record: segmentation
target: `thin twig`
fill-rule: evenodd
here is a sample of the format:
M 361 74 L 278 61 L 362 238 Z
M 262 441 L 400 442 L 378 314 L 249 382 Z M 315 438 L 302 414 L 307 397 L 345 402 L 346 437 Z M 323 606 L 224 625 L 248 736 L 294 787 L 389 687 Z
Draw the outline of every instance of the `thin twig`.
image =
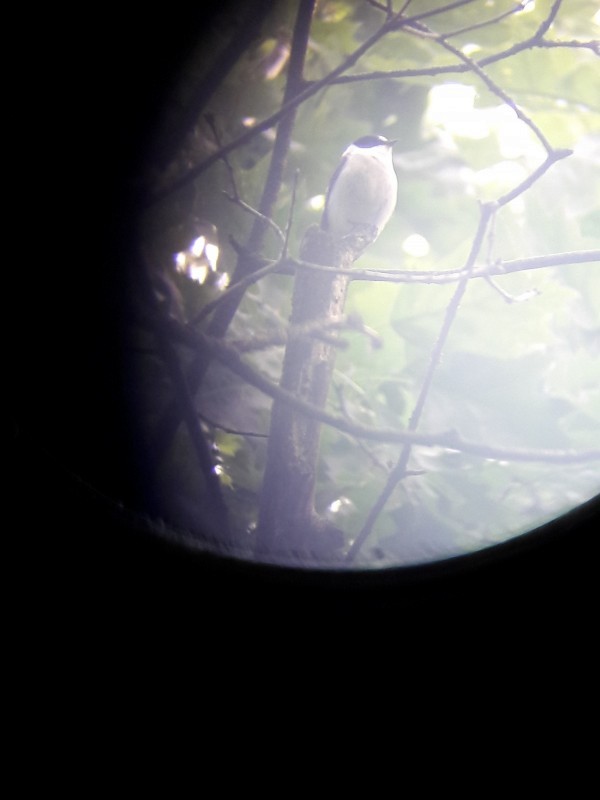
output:
M 231 186 L 232 195 L 222 189 L 223 195 L 231 202 L 239 206 L 243 210 L 270 227 L 276 234 L 281 241 L 285 242 L 285 235 L 271 217 L 265 215 L 244 201 L 241 196 L 238 189 L 234 170 L 227 155 L 223 155 L 222 160 L 228 173 Z M 209 126 L 218 149 L 221 151 L 223 146 L 222 139 L 216 125 L 214 115 L 206 113 L 205 118 Z
M 464 53 L 458 48 L 446 41 L 444 36 L 435 38 L 441 47 L 451 53 L 469 67 L 471 71 L 478 75 L 487 88 L 513 110 L 519 119 L 529 127 L 543 146 L 549 156 L 554 153 L 554 149 L 540 129 L 533 121 L 512 99 L 503 89 L 490 78 L 480 65 Z
M 481 249 L 488 226 L 495 212 L 494 204 L 484 204 L 481 208 L 481 214 L 479 224 L 471 248 L 470 252 L 463 270 L 463 275 L 447 308 L 444 320 L 430 359 L 430 363 L 422 385 L 418 399 L 409 421 L 409 429 L 416 431 L 433 378 L 434 373 L 438 365 L 451 328 L 466 290 L 478 256 Z
M 264 224 L 271 228 L 275 233 L 280 241 L 284 244 L 286 239 L 285 234 L 272 218 L 260 213 L 259 211 L 245 202 L 236 194 L 232 195 L 223 190 L 222 191 L 223 195 L 231 202 L 238 206 Z
M 444 38 L 446 39 L 472 32 L 472 31 L 495 24 L 502 21 L 504 19 L 522 11 L 525 3 L 519 2 L 512 8 L 495 16 L 479 22 L 448 32 L 444 33 Z
M 200 419 L 206 424 L 215 429 L 223 431 L 225 433 L 241 437 L 254 438 L 259 438 L 264 439 L 268 438 L 268 434 L 252 431 L 248 431 L 232 428 L 216 421 L 208 417 L 204 414 L 200 412 L 197 412 Z
M 505 274 L 528 270 L 582 263 L 591 263 L 596 261 L 600 261 L 600 250 L 592 250 L 588 251 L 581 251 L 544 255 L 521 259 L 502 261 L 497 262 L 490 274 Z
M 390 0 L 387 0 L 387 6 L 377 0 L 366 0 L 367 3 L 378 10 L 382 11 L 387 14 L 391 13 L 390 12 Z
M 431 387 L 432 381 L 461 301 L 466 291 L 471 273 L 484 241 L 489 223 L 495 212 L 494 206 L 488 203 L 482 206 L 479 224 L 464 269 L 464 274 L 457 286 L 446 310 L 441 329 L 431 354 L 429 364 L 415 405 L 408 424 L 408 430 L 415 432 L 417 428 Z M 411 453 L 411 444 L 406 442 L 396 465 L 389 475 L 386 484 L 370 511 L 359 533 L 349 549 L 346 558 L 346 563 L 352 563 L 369 536 L 375 523 L 398 484 L 406 475 L 407 468 Z
M 541 48 L 576 48 L 589 49 L 597 55 L 600 55 L 600 40 L 580 41 L 576 40 L 566 41 L 552 41 L 543 39 L 537 43 L 537 46 Z
M 329 271 L 333 273 L 346 274 L 354 281 L 367 281 L 397 283 L 440 284 L 454 283 L 464 277 L 464 268 L 441 270 L 395 270 L 353 269 L 331 268 L 294 259 L 289 259 L 282 264 L 273 261 L 273 265 L 282 268 L 288 265 L 293 268 L 297 268 L 318 271 Z M 505 261 L 497 260 L 490 264 L 473 270 L 469 278 L 474 279 L 545 268 L 581 263 L 590 263 L 600 261 L 600 250 L 559 253 Z
M 459 74 L 471 71 L 469 65 L 463 63 L 430 67 L 400 70 L 380 71 L 374 71 L 367 73 L 358 73 L 336 77 L 330 80 L 330 85 L 383 79 L 405 79 L 413 77 L 433 77 L 448 74 Z M 536 47 L 542 47 L 546 46 L 543 38 L 555 18 L 562 0 L 556 0 L 548 16 L 541 24 L 534 34 L 528 38 L 500 52 L 483 58 L 476 62 L 480 68 L 509 58 L 523 51 Z M 406 31 L 412 34 L 417 32 L 408 26 Z
M 534 288 L 518 295 L 512 295 L 501 287 L 490 277 L 486 275 L 486 281 L 494 291 L 498 293 L 506 303 L 511 304 L 523 302 L 540 295 L 540 291 L 538 289 Z
M 428 19 L 434 16 L 442 15 L 448 12 L 472 3 L 479 0 L 454 0 L 454 2 L 449 3 L 441 7 L 432 9 L 426 12 L 416 14 L 411 17 L 405 17 L 401 11 L 396 17 L 401 26 L 408 25 L 419 22 L 420 24 L 424 19 Z
M 573 151 L 568 149 L 550 149 L 544 162 L 537 167 L 528 177 L 513 189 L 502 196 L 495 201 L 497 208 L 506 205 L 528 189 L 557 161 L 572 155 Z
M 246 288 L 263 277 L 273 272 L 292 274 L 297 268 L 307 270 L 346 275 L 353 281 L 385 282 L 395 284 L 413 284 L 442 285 L 459 281 L 464 276 L 464 268 L 452 268 L 444 270 L 397 270 L 393 269 L 382 271 L 368 268 L 358 269 L 334 268 L 287 257 L 284 261 L 266 261 L 265 265 L 240 283 L 240 288 Z M 491 263 L 473 270 L 469 279 L 478 279 L 539 269 L 600 261 L 600 250 L 586 250 L 561 253 L 504 261 L 498 259 Z M 204 318 L 221 300 L 228 291 L 232 293 L 238 289 L 236 283 L 204 308 L 191 322 L 195 324 Z
M 298 181 L 300 173 L 300 169 L 295 169 L 292 185 L 290 208 L 284 234 L 283 247 L 280 256 L 282 261 L 286 258 L 288 253 L 289 239 L 293 222 L 293 218 L 295 207 Z

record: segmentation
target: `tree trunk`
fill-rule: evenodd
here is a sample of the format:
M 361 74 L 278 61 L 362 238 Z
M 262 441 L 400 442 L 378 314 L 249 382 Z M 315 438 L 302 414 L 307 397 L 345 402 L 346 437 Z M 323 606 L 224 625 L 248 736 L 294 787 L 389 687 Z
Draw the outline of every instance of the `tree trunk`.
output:
M 314 500 L 321 423 L 308 415 L 293 409 L 286 402 L 274 400 L 273 404 L 256 542 L 257 558 L 310 563 L 335 563 L 344 544 L 343 532 L 316 514 Z M 296 329 L 309 323 L 334 321 L 343 315 L 349 276 L 309 270 L 298 269 L 295 280 L 290 321 L 290 335 L 285 353 L 280 386 L 320 409 L 325 407 L 335 361 L 336 346 L 324 340 L 322 329 L 297 334 Z M 301 253 L 302 260 L 327 266 L 348 268 L 358 255 L 357 244 L 336 245 L 328 234 L 314 226 L 309 228 L 303 242 Z M 327 330 L 327 339 L 336 335 Z

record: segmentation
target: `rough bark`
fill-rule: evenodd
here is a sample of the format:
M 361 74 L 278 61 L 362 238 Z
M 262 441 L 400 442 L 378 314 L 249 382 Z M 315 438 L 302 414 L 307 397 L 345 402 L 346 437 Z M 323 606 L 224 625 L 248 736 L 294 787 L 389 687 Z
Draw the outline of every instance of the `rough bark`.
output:
M 343 532 L 317 514 L 314 504 L 321 422 L 295 410 L 284 402 L 274 401 L 272 412 L 257 534 L 256 554 L 258 558 L 303 562 L 334 563 L 344 544 Z M 325 407 L 334 366 L 337 347 L 329 341 L 332 333 L 327 331 L 328 342 L 319 333 L 291 335 L 285 351 L 280 386 L 319 408 Z M 333 321 L 343 315 L 349 276 L 300 269 L 295 278 L 290 325 L 291 332 L 309 323 Z M 337 245 L 327 233 L 314 226 L 307 231 L 301 250 L 301 260 L 339 268 L 348 268 L 364 246 L 364 240 L 353 239 Z

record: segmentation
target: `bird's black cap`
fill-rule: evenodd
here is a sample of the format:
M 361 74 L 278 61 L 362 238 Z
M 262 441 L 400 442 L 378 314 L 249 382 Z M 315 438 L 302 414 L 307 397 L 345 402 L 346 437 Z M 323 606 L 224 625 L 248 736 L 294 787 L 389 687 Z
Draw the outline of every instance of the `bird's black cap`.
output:
M 387 138 L 380 135 L 368 135 L 359 138 L 352 143 L 356 146 L 365 149 L 383 145 L 387 145 L 391 147 L 397 140 L 388 140 Z

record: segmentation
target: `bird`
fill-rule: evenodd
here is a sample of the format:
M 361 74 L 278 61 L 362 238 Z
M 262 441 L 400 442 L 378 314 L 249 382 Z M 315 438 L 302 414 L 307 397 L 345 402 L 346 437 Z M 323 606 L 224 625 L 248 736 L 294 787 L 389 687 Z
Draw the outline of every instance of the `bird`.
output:
M 351 234 L 369 234 L 370 244 L 378 237 L 389 220 L 396 206 L 398 183 L 392 160 L 392 147 L 397 140 L 390 140 L 380 135 L 367 135 L 357 139 L 345 150 L 329 184 L 320 228 L 329 232 L 334 239 L 340 240 Z

